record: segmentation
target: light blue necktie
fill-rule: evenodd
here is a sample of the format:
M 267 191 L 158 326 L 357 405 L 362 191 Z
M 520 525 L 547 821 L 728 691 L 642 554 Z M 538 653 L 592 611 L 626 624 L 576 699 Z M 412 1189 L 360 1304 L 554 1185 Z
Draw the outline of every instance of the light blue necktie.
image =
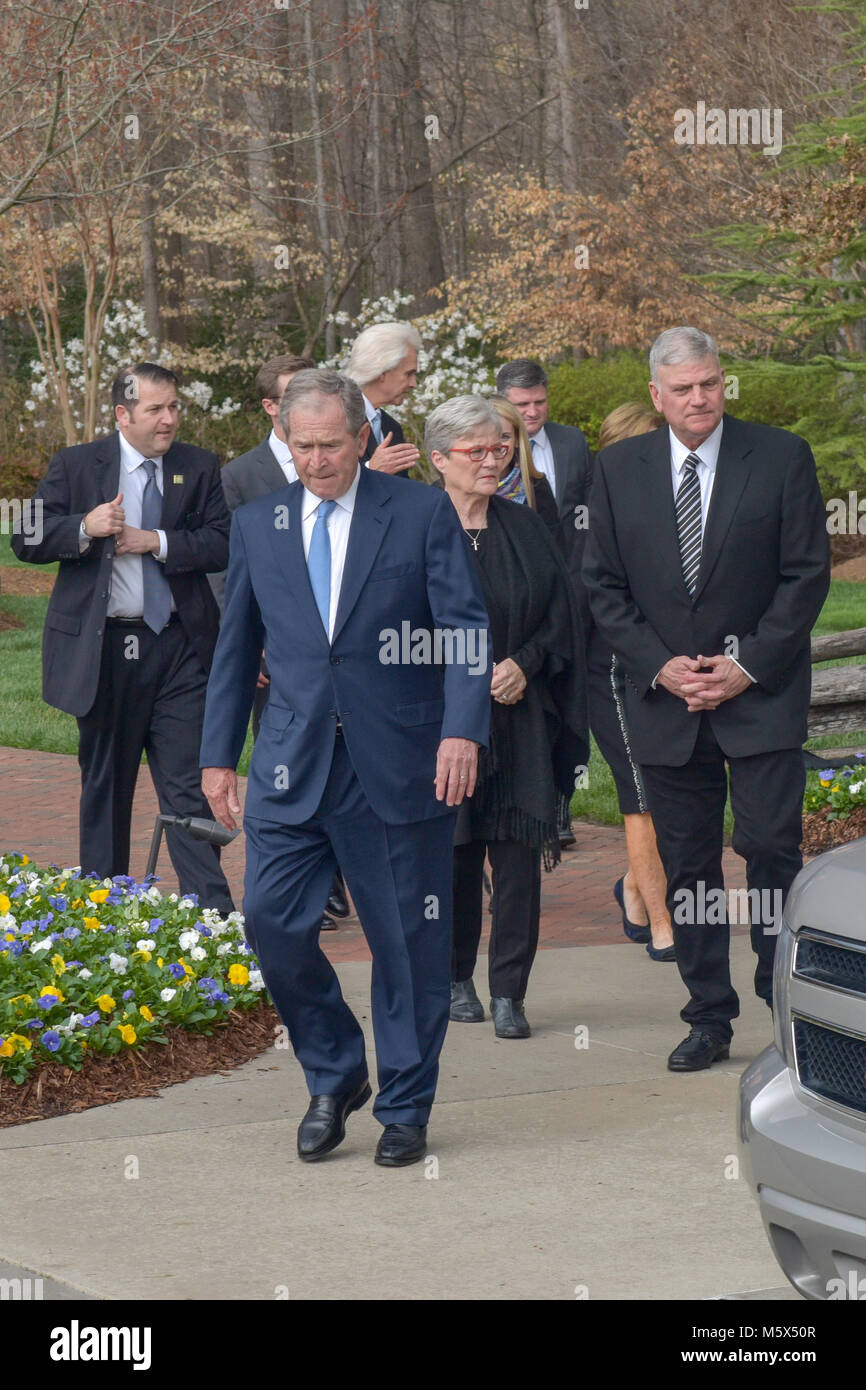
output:
M 333 500 L 320 501 L 310 544 L 307 563 L 311 584 L 325 632 L 329 633 L 330 598 L 331 578 L 331 549 L 327 521 L 336 504 Z
M 381 410 L 377 408 L 370 420 L 371 428 L 377 443 L 381 445 L 383 441 L 383 435 L 381 423 Z
M 142 554 L 143 610 L 142 617 L 155 634 L 161 632 L 168 623 L 171 612 L 171 590 L 165 575 L 163 564 L 152 554 Z M 141 530 L 157 530 L 160 526 L 162 515 L 162 498 L 155 479 L 155 462 L 151 459 L 144 459 L 142 465 L 147 477 L 142 499 L 141 514 Z

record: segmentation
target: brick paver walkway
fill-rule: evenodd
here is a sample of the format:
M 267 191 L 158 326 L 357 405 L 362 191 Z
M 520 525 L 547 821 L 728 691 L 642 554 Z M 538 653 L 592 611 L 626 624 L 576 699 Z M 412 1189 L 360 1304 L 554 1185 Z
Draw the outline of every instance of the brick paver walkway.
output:
M 5 794 L 0 809 L 0 849 L 25 851 L 36 864 L 75 865 L 78 861 L 78 802 L 80 786 L 78 764 L 74 757 L 12 748 L 0 748 L 0 771 Z M 554 872 L 542 876 L 541 948 L 619 943 L 626 944 L 611 888 L 625 868 L 624 839 L 620 829 L 577 822 L 577 845 L 566 852 Z M 148 769 L 142 767 L 134 803 L 131 874 L 143 875 L 158 806 Z M 330 959 L 337 961 L 370 959 L 358 919 L 352 917 L 335 932 L 323 934 L 322 943 Z M 237 906 L 241 906 L 245 843 L 242 834 L 223 853 L 223 865 Z M 725 871 L 727 887 L 745 887 L 744 862 L 726 848 Z M 165 891 L 177 890 L 177 882 L 164 843 L 157 868 Z M 481 945 L 486 949 L 487 929 Z

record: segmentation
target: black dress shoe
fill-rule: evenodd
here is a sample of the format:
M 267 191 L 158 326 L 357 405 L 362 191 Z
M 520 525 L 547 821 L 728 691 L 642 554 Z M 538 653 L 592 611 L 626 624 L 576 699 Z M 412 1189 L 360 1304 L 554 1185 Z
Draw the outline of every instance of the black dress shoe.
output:
M 450 1020 L 461 1022 L 477 1022 L 484 1021 L 485 1016 L 483 1007 L 477 995 L 472 978 L 461 982 L 451 981 L 451 991 Z
M 495 1028 L 495 1037 L 507 1039 L 527 1038 L 531 1036 L 531 1030 L 523 1010 L 523 1000 L 516 1000 L 504 997 L 491 997 L 490 1006 Z
M 691 1072 L 709 1068 L 715 1061 L 729 1058 L 729 1044 L 713 1038 L 702 1030 L 692 1029 L 688 1037 L 681 1042 L 669 1056 L 667 1066 L 670 1071 Z
M 372 1093 L 367 1078 L 353 1090 L 336 1094 L 312 1096 L 310 1105 L 298 1129 L 297 1140 L 298 1155 L 305 1162 L 315 1161 L 323 1157 L 337 1147 L 345 1136 L 345 1124 L 347 1115 L 360 1108 L 369 1100 Z
M 422 1160 L 426 1155 L 426 1145 L 427 1127 L 402 1124 L 391 1124 L 386 1126 L 378 1143 L 374 1161 L 381 1166 L 404 1166 Z
M 334 877 L 330 895 L 326 905 L 326 912 L 336 918 L 347 918 L 350 914 L 350 908 L 344 883 L 341 875 L 338 870 Z
M 624 899 L 624 879 L 620 878 L 614 885 L 613 894 L 621 909 L 623 928 L 624 932 L 629 939 L 634 942 L 651 944 L 652 939 L 650 925 L 644 926 L 630 922 L 626 914 Z
M 320 931 L 334 931 L 338 929 L 338 925 L 328 913 L 325 913 L 320 924 Z

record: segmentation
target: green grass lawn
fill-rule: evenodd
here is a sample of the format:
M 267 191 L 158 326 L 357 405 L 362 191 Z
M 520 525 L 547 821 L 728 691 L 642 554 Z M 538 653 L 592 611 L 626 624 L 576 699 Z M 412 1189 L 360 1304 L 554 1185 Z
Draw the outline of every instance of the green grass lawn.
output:
M 0 597 L 0 607 L 26 624 L 20 629 L 0 632 L 0 746 L 30 748 L 74 755 L 77 751 L 77 725 L 73 718 L 44 704 L 41 698 L 41 640 L 47 597 Z M 573 815 L 612 826 L 621 824 L 613 779 L 593 740 L 587 787 L 576 792 L 572 802 Z M 866 585 L 834 581 L 815 629 L 817 635 L 866 625 Z M 866 730 L 856 735 L 832 735 L 810 741 L 809 747 L 818 748 L 861 743 L 866 747 Z M 19 564 L 9 548 L 7 536 L 0 536 L 0 565 Z M 252 744 L 249 734 L 238 771 L 247 772 Z M 866 662 L 866 656 L 847 659 L 859 663 Z M 728 807 L 726 832 L 730 833 L 730 811 Z M 57 566 L 42 566 L 47 571 Z

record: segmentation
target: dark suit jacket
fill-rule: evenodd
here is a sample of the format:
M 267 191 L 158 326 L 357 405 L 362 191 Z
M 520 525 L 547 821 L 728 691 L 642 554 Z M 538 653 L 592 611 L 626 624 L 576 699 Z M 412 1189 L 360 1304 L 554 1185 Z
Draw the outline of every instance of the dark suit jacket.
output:
M 300 482 L 238 509 L 233 515 L 225 610 L 208 687 L 201 755 L 201 766 L 235 767 L 242 752 L 263 645 L 270 673 L 270 694 L 252 756 L 245 805 L 246 816 L 297 825 L 311 817 L 319 805 L 331 766 L 338 716 L 352 765 L 372 809 L 386 824 L 397 825 L 444 815 L 449 809 L 434 797 L 435 756 L 442 737 L 464 737 L 486 745 L 489 730 L 491 653 L 487 617 L 474 564 L 451 499 L 438 489 L 361 468 L 333 638 L 330 644 L 314 600 L 302 539 Z M 465 642 L 464 658 L 442 663 L 423 659 L 418 633 L 447 630 Z M 467 656 L 470 633 L 485 650 L 484 665 Z M 288 507 L 288 525 L 275 526 L 275 507 Z M 285 782 L 275 775 L 275 769 L 285 769 Z
M 757 683 L 707 715 L 724 754 L 739 757 L 801 745 L 805 739 L 811 685 L 810 634 L 829 589 L 829 550 L 825 511 L 810 448 L 804 440 L 786 431 L 748 423 L 726 415 L 703 543 L 696 592 L 690 598 L 683 579 L 675 516 L 668 429 L 663 428 L 613 445 L 596 456 L 589 534 L 583 571 L 594 620 L 626 672 L 626 720 L 636 761 L 682 767 L 693 751 L 699 721 L 683 700 L 651 683 L 671 656 L 733 654 Z
M 230 513 L 238 507 L 286 486 L 286 477 L 275 457 L 267 438 L 251 450 L 231 460 L 222 467 L 220 474 L 224 496 Z M 227 570 L 223 570 L 209 576 L 210 586 L 222 614 Z
M 43 638 L 43 697 L 46 702 L 80 718 L 88 713 L 96 698 L 115 538 L 96 538 L 82 555 L 79 546 L 79 528 L 84 515 L 120 492 L 120 437 L 117 433 L 92 443 L 65 448 L 55 455 L 35 495 L 44 508 L 40 543 L 31 546 L 20 534 L 11 540 L 18 558 L 36 563 L 61 561 L 46 616 Z M 224 568 L 227 561 L 229 517 L 219 480 L 217 456 L 192 445 L 174 443 L 163 459 L 163 505 L 161 528 L 166 532 L 167 552 L 165 571 L 181 623 L 205 670 L 209 671 L 218 632 L 218 610 L 204 573 Z
M 547 422 L 544 427 L 553 452 L 557 487 L 557 506 L 559 521 L 555 535 L 575 588 L 584 632 L 588 633 L 591 626 L 589 605 L 581 574 L 587 532 L 586 522 L 592 479 L 592 457 L 585 437 L 579 428 Z
M 383 439 L 387 437 L 389 432 L 393 432 L 392 444 L 404 443 L 404 434 L 400 423 L 382 408 L 380 418 L 380 424 Z M 368 462 L 379 445 L 371 428 L 369 434 L 367 445 L 364 453 L 361 457 L 362 464 Z M 406 476 L 406 472 L 399 474 L 395 474 L 390 476 L 402 477 Z

